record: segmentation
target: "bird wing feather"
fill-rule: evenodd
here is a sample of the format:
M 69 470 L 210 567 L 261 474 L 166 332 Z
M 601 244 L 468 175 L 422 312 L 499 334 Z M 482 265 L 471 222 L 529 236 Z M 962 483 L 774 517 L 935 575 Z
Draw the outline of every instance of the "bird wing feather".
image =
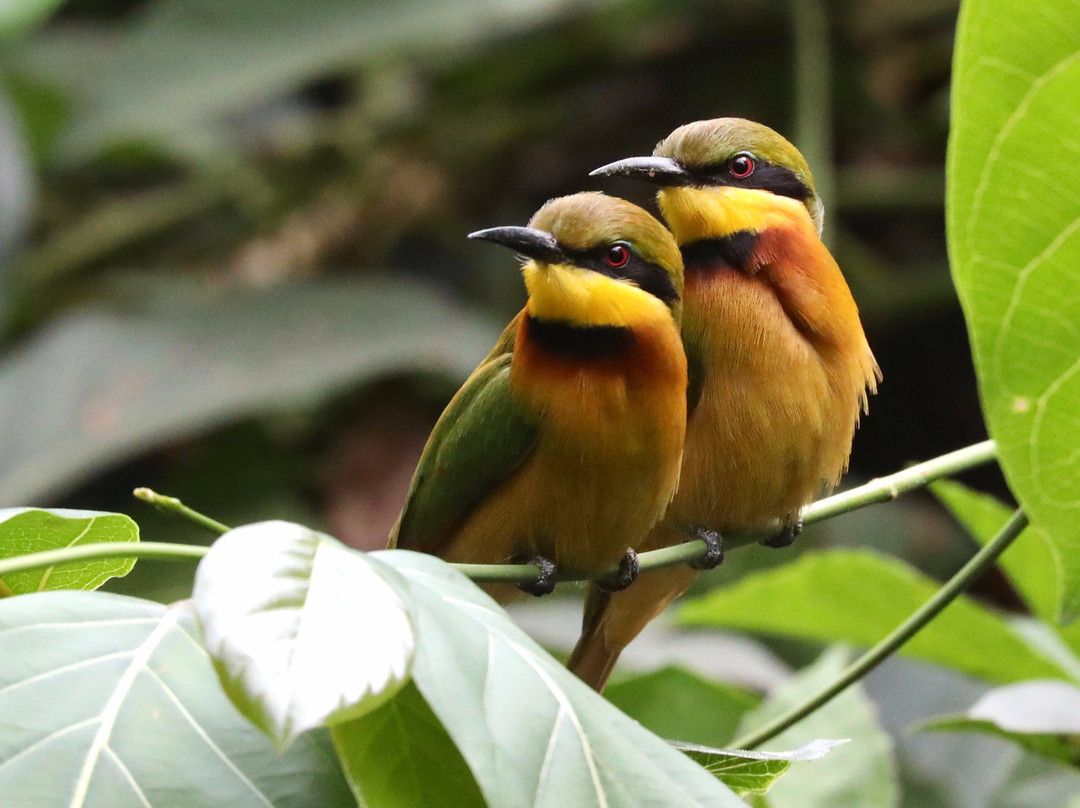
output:
M 536 422 L 514 396 L 508 383 L 512 354 L 504 353 L 488 359 L 478 367 L 451 401 L 437 423 L 426 445 L 413 478 L 404 508 L 391 534 L 389 546 L 436 554 L 473 510 L 528 457 L 536 441 L 538 431 Z

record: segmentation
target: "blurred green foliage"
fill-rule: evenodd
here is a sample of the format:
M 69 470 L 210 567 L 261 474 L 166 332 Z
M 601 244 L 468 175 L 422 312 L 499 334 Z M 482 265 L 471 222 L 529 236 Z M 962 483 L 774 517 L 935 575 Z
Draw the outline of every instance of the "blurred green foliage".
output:
M 957 0 L 518 0 L 506 3 L 429 0 L 70 0 L 49 17 L 54 2 L 0 3 L 0 500 L 125 511 L 137 516 L 147 540 L 207 540 L 131 502 L 129 492 L 150 484 L 232 524 L 279 516 L 326 529 L 358 547 L 378 547 L 396 514 L 427 431 L 450 393 L 524 298 L 512 261 L 466 242 L 462 235 L 480 226 L 521 223 L 548 197 L 601 186 L 586 176 L 590 168 L 643 152 L 681 122 L 727 114 L 756 118 L 791 136 L 809 157 L 828 207 L 827 234 L 857 298 L 886 379 L 856 440 L 851 475 L 868 477 L 984 437 L 967 343 L 946 267 L 943 207 L 949 73 Z M 959 528 L 923 497 L 843 518 L 808 532 L 794 549 L 872 545 L 937 576 L 951 573 L 970 550 Z M 612 696 L 657 731 L 717 744 L 727 740 L 756 696 L 668 674 L 612 688 Z M 927 806 L 945 787 L 931 781 L 896 789 L 887 742 L 872 749 L 880 804 Z M 144 563 L 115 587 L 170 601 L 191 591 L 184 570 Z M 790 554 L 750 551 L 733 555 L 701 588 L 792 559 Z M 977 594 L 1011 610 L 1025 607 L 1007 578 L 984 580 Z M 808 662 L 816 644 L 772 644 L 788 662 Z M 612 182 L 603 189 L 648 204 L 647 189 Z M 702 726 L 700 705 L 726 700 L 714 726 Z M 1003 494 L 1000 477 L 986 472 L 974 480 Z M 965 777 L 990 777 L 971 765 Z

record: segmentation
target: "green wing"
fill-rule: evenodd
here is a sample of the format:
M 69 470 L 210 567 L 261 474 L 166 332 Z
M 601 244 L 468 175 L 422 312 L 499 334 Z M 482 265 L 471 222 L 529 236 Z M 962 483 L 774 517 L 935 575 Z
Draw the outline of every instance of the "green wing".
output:
M 426 445 L 413 478 L 405 506 L 390 537 L 390 546 L 437 554 L 444 542 L 477 505 L 522 463 L 536 442 L 537 428 L 535 422 L 514 399 L 509 388 L 509 371 L 512 354 L 504 353 L 488 359 L 472 375 L 451 401 L 437 423 Z

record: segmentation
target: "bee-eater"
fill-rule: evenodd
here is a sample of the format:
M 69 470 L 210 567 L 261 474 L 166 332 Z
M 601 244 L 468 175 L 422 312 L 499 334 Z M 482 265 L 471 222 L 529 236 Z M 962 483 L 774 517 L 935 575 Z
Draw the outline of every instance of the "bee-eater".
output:
M 665 517 L 638 549 L 651 549 L 684 541 L 688 535 L 705 538 L 710 547 L 709 564 L 721 558 L 720 535 L 726 531 L 784 525 L 774 545 L 788 544 L 798 531 L 800 509 L 837 483 L 847 465 L 855 426 L 881 376 L 862 329 L 855 302 L 837 264 L 820 239 L 824 212 L 806 161 L 790 142 L 766 126 L 739 118 L 724 118 L 683 125 L 658 144 L 652 156 L 630 158 L 598 168 L 593 175 L 636 177 L 659 185 L 659 209 L 681 248 L 686 271 L 682 333 L 690 370 L 689 414 L 680 488 Z M 622 649 L 692 581 L 697 572 L 684 567 L 651 572 L 624 592 L 589 591 L 583 633 L 571 659 L 570 667 L 595 689 L 602 689 Z
M 543 570 L 535 585 L 522 587 L 538 595 L 551 590 L 554 568 L 591 575 L 620 562 L 624 586 L 637 573 L 633 548 L 662 517 L 678 483 L 686 420 L 687 367 L 679 330 L 683 276 L 680 252 L 669 231 L 646 211 L 626 201 L 596 193 L 582 193 L 549 201 L 533 217 L 528 227 L 495 227 L 469 235 L 509 247 L 527 259 L 522 269 L 529 300 L 495 347 L 455 395 L 437 423 L 422 454 L 405 505 L 390 538 L 390 545 L 436 554 L 451 562 L 494 563 L 530 559 Z M 503 602 L 515 592 L 508 586 L 487 587 Z

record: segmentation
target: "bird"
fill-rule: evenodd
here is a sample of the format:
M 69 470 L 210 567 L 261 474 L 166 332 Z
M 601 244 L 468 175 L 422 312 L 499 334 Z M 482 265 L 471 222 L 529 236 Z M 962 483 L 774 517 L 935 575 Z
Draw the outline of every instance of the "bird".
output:
M 602 690 L 623 648 L 693 582 L 698 570 L 722 561 L 722 535 L 730 530 L 782 528 L 763 544 L 787 546 L 801 528 L 800 509 L 835 486 L 847 467 L 855 428 L 882 376 L 866 339 L 853 296 L 834 258 L 821 240 L 824 211 L 805 158 L 786 138 L 763 124 L 730 116 L 681 125 L 657 145 L 652 156 L 625 159 L 597 168 L 592 175 L 633 177 L 659 185 L 658 208 L 681 249 L 686 270 L 682 335 L 689 365 L 688 421 L 680 487 L 664 518 L 637 549 L 648 550 L 679 543 L 690 537 L 704 538 L 709 551 L 699 564 L 648 572 L 623 592 L 588 589 L 583 629 L 568 666 L 596 690 Z
M 681 254 L 670 232 L 646 210 L 626 201 L 592 191 L 550 200 L 538 210 L 527 225 L 483 229 L 468 236 L 507 247 L 520 255 L 528 300 L 493 349 L 455 394 L 436 424 L 421 455 L 404 507 L 390 535 L 389 546 L 430 553 L 452 562 L 485 563 L 528 562 L 541 568 L 536 580 L 520 587 L 537 596 L 552 591 L 556 571 L 595 576 L 618 563 L 619 576 L 607 580 L 609 587 L 628 586 L 638 571 L 634 546 L 662 516 L 678 486 L 686 418 L 687 367 L 679 330 L 683 276 Z M 494 584 L 484 588 L 503 604 L 520 594 L 513 586 Z

